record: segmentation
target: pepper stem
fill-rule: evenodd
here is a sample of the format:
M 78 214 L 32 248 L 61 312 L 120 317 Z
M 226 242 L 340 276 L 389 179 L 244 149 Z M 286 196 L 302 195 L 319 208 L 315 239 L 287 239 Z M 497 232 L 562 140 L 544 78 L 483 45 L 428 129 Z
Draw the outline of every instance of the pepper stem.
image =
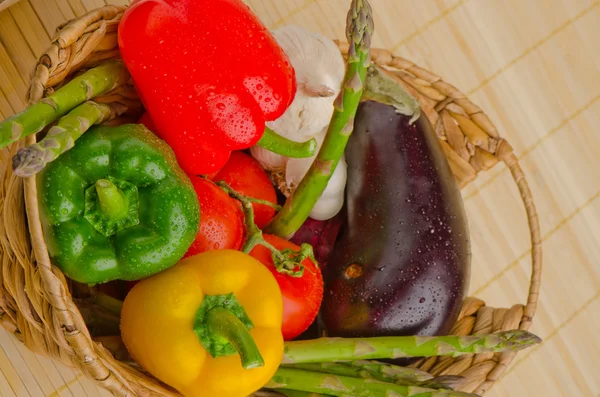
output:
M 242 367 L 246 369 L 256 368 L 264 366 L 264 361 L 256 344 L 249 331 L 239 318 L 226 308 L 220 307 L 215 307 L 208 312 L 206 316 L 206 323 L 211 336 L 216 340 L 220 339 L 231 344 L 235 348 L 241 359 Z
M 85 191 L 85 205 L 84 218 L 100 233 L 106 237 L 111 236 L 120 231 L 139 224 L 139 193 L 137 187 L 129 182 L 108 176 L 104 179 L 100 179 Z
M 307 158 L 313 156 L 317 150 L 317 144 L 316 139 L 313 138 L 304 142 L 295 142 L 278 134 L 266 126 L 263 135 L 257 145 L 265 149 L 280 155 L 291 158 Z
M 128 215 L 129 207 L 128 201 L 124 194 L 120 191 L 114 183 L 106 179 L 101 179 L 96 182 L 95 187 L 97 192 L 99 205 L 101 211 L 104 215 L 113 220 L 117 220 L 125 218 Z
M 224 357 L 239 354 L 243 368 L 248 369 L 264 366 L 264 362 L 256 344 L 249 331 L 254 325 L 241 304 L 236 298 L 233 293 L 217 295 L 205 295 L 201 305 L 196 313 L 194 323 L 194 331 L 203 346 L 213 358 Z

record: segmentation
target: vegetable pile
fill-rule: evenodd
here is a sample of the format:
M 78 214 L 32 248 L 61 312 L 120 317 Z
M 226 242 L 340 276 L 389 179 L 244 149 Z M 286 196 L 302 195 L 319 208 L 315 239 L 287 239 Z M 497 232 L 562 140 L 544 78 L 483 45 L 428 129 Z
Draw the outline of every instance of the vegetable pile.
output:
M 386 71 L 370 63 L 370 45 L 375 26 L 368 0 L 352 0 L 347 17 L 348 57 L 344 60 L 333 41 L 298 27 L 285 27 L 271 33 L 241 0 L 134 0 L 121 19 L 117 36 L 123 60 L 109 60 L 76 76 L 40 102 L 0 123 L 0 148 L 36 133 L 39 142 L 20 149 L 12 159 L 16 176 L 36 178 L 41 222 L 51 261 L 73 282 L 72 291 L 92 334 L 120 359 L 137 365 L 186 396 L 247 396 L 263 388 L 289 396 L 471 396 L 459 390 L 463 377 L 434 376 L 398 362 L 407 358 L 516 351 L 540 342 L 536 336 L 520 330 L 473 336 L 449 336 L 468 288 L 470 265 L 469 235 L 461 197 L 435 134 L 416 101 Z M 94 100 L 132 78 L 144 109 L 130 109 L 122 104 Z M 137 122 L 118 125 L 116 117 L 135 114 Z

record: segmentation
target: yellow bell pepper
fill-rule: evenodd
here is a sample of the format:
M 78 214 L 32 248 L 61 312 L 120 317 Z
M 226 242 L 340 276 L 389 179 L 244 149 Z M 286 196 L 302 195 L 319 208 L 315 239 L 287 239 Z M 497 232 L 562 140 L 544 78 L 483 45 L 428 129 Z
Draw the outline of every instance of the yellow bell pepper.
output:
M 173 267 L 136 284 L 125 299 L 121 316 L 121 327 L 124 344 L 135 361 L 157 378 L 176 389 L 186 397 L 246 397 L 266 384 L 275 373 L 283 357 L 283 339 L 281 331 L 283 306 L 281 292 L 275 279 L 266 267 L 250 256 L 235 250 L 214 250 L 184 259 Z

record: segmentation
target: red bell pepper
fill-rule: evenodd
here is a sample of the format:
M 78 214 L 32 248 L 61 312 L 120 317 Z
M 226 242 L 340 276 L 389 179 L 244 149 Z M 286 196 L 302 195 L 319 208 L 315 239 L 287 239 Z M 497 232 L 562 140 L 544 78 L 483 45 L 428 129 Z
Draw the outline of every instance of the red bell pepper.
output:
M 231 151 L 244 149 L 256 144 L 263 135 L 266 121 L 272 121 L 281 116 L 292 102 L 296 91 L 295 72 L 287 56 L 279 46 L 273 36 L 250 9 L 240 0 L 138 0 L 133 2 L 121 19 L 118 34 L 120 50 L 141 99 L 163 139 L 172 147 L 182 168 L 190 175 L 213 173 L 224 165 Z
M 138 121 L 137 123 L 142 124 L 152 132 L 159 138 L 164 140 L 163 136 L 151 119 L 149 113 L 145 112 Z M 222 155 L 224 160 L 219 160 L 217 163 L 223 162 L 225 164 L 228 162 L 231 152 L 225 151 L 216 151 L 214 152 L 208 153 L 208 156 L 217 155 Z M 211 180 L 222 168 L 221 166 L 217 166 L 212 173 L 206 173 L 206 176 Z M 198 174 L 187 174 L 191 179 Z

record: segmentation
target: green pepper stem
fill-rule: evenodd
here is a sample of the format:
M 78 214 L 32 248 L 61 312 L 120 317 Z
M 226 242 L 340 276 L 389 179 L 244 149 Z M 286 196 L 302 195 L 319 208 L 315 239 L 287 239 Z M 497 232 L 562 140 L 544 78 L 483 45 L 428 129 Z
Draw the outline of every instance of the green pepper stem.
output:
M 263 135 L 257 145 L 265 149 L 280 155 L 291 158 L 307 158 L 313 156 L 317 150 L 317 141 L 313 138 L 304 142 L 296 142 L 286 138 L 278 134 L 266 126 Z
M 95 186 L 98 196 L 99 205 L 102 212 L 104 214 L 111 219 L 116 220 L 121 219 L 127 216 L 129 207 L 125 196 L 112 182 L 106 179 L 101 179 L 96 182 Z
M 260 367 L 264 366 L 264 361 L 256 344 L 249 331 L 239 318 L 232 313 L 228 309 L 221 307 L 215 307 L 208 312 L 206 318 L 209 331 L 213 338 L 221 338 L 232 344 L 240 356 L 243 368 L 248 369 Z

